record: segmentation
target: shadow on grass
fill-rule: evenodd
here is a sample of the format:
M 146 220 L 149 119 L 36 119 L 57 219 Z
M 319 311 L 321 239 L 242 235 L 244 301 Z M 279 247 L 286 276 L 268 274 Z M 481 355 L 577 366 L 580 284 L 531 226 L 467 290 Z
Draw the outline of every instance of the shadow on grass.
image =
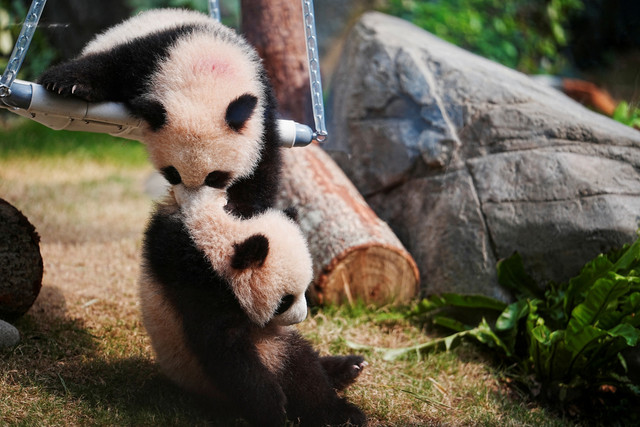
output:
M 65 425 L 198 426 L 241 426 L 245 424 L 220 408 L 182 391 L 162 375 L 151 359 L 125 354 L 121 357 L 103 353 L 100 338 L 93 335 L 82 319 L 69 318 L 65 313 L 63 295 L 50 290 L 48 294 L 53 305 L 38 307 L 15 323 L 22 335 L 21 343 L 13 348 L 0 351 L 0 394 L 14 399 L 3 408 L 17 415 L 11 419 L 19 425 L 55 424 Z M 29 402 L 20 402 L 21 395 L 27 389 L 29 393 Z M 44 412 L 46 419 L 41 419 Z

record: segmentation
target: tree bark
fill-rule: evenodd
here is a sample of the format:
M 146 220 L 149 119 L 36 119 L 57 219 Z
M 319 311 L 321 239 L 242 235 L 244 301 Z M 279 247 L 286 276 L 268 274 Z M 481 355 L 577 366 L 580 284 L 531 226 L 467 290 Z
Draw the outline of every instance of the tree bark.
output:
M 298 209 L 300 225 L 307 239 L 314 264 L 314 282 L 310 290 L 310 298 L 318 303 L 352 303 L 357 300 L 380 305 L 394 302 L 406 303 L 418 293 L 419 274 L 415 263 L 388 226 L 375 215 L 355 188 L 329 156 L 318 146 L 313 145 L 303 148 L 296 148 L 284 151 L 283 179 L 278 204 L 281 209 L 293 206 Z M 300 0 L 242 0 L 242 26 L 247 39 L 256 47 L 263 60 L 280 105 L 281 115 L 299 122 L 310 124 L 312 120 L 304 29 L 302 21 L 302 6 Z
M 43 272 L 43 263 L 39 247 L 39 237 L 33 226 L 21 212 L 4 200 L 0 198 L 0 319 L 10 321 L 24 314 L 31 306 L 37 297 L 41 288 Z
M 418 294 L 419 286 L 419 273 L 415 262 L 386 223 L 381 220 L 369 207 L 357 190 L 340 169 L 324 151 L 315 144 L 304 148 L 290 149 L 283 153 L 284 163 L 284 176 L 278 204 L 280 208 L 297 207 L 299 223 L 307 239 L 314 266 L 314 283 L 310 290 L 311 299 L 318 303 L 352 303 L 358 300 L 377 305 L 392 303 L 407 303 Z
M 303 123 L 310 123 L 313 119 L 311 108 L 304 28 L 302 17 L 302 8 L 300 0 L 242 0 L 242 30 L 248 40 L 257 50 L 264 62 L 265 68 L 275 90 L 279 105 L 279 111 L 283 118 L 291 119 Z

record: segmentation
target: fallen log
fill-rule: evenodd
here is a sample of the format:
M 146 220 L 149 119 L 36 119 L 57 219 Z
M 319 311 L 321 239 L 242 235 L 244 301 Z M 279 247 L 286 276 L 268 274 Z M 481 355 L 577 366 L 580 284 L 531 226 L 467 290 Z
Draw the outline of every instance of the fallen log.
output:
M 27 311 L 32 305 L 40 292 L 43 274 L 43 262 L 40 252 L 39 237 L 34 227 L 20 211 L 4 200 L 0 198 L 0 319 L 10 321 L 19 317 Z
M 309 292 L 310 299 L 316 303 L 353 303 L 360 300 L 368 304 L 383 305 L 391 303 L 406 303 L 417 295 L 419 288 L 419 273 L 415 262 L 386 223 L 381 220 L 369 207 L 360 194 L 330 157 L 315 144 L 304 148 L 287 150 L 283 152 L 284 170 L 278 206 L 283 209 L 293 205 L 298 211 L 298 220 L 307 239 L 314 266 L 314 280 Z

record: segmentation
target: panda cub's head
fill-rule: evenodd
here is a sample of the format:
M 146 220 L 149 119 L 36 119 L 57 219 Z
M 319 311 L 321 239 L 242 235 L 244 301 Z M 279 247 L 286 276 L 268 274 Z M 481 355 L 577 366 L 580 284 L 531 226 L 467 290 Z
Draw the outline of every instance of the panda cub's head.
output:
M 264 328 L 267 324 L 289 325 L 301 322 L 307 317 L 307 307 L 305 293 L 312 279 L 312 260 L 303 233 L 295 222 L 281 211 L 270 209 L 248 219 L 241 219 L 225 211 L 226 197 L 224 191 L 205 187 L 179 207 L 185 228 L 196 248 L 202 252 L 214 270 L 228 281 L 236 300 L 253 323 Z
M 250 176 L 260 159 L 262 148 L 264 121 L 264 89 L 256 70 L 256 57 L 249 55 L 242 45 L 230 43 L 223 38 L 212 38 L 210 34 L 197 31 L 178 40 L 166 60 L 162 61 L 154 75 L 152 92 L 149 96 L 162 101 L 163 115 L 162 126 L 149 130 L 146 140 L 151 160 L 173 187 L 179 205 L 202 186 L 224 189 L 236 180 Z
M 250 176 L 260 160 L 264 142 L 265 124 L 265 109 L 272 109 L 261 62 L 255 50 L 238 34 L 207 16 L 197 12 L 178 9 L 158 9 L 144 12 L 100 34 L 83 49 L 82 56 L 88 58 L 102 54 L 115 58 L 120 51 L 128 59 L 130 72 L 123 67 L 122 73 L 136 73 L 142 81 L 123 97 L 135 115 L 143 118 L 147 124 L 143 137 L 153 163 L 174 187 L 179 201 L 200 187 L 226 188 L 239 179 Z M 128 77 L 134 83 L 137 79 Z

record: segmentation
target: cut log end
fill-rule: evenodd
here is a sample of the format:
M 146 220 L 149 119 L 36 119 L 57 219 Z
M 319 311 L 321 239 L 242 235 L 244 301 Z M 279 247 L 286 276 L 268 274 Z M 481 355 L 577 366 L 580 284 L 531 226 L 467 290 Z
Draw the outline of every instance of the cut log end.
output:
M 321 304 L 337 304 L 362 302 L 379 306 L 390 304 L 407 304 L 418 294 L 419 280 L 419 273 L 415 263 L 409 254 L 395 247 L 383 245 L 363 245 L 358 247 L 349 248 L 345 253 L 335 257 L 319 276 L 310 290 L 310 298 L 313 302 Z
M 4 200 L 0 199 L 0 319 L 11 321 L 25 313 L 32 305 L 40 292 L 43 274 L 43 263 L 39 246 L 39 237 L 33 226 L 21 212 Z

